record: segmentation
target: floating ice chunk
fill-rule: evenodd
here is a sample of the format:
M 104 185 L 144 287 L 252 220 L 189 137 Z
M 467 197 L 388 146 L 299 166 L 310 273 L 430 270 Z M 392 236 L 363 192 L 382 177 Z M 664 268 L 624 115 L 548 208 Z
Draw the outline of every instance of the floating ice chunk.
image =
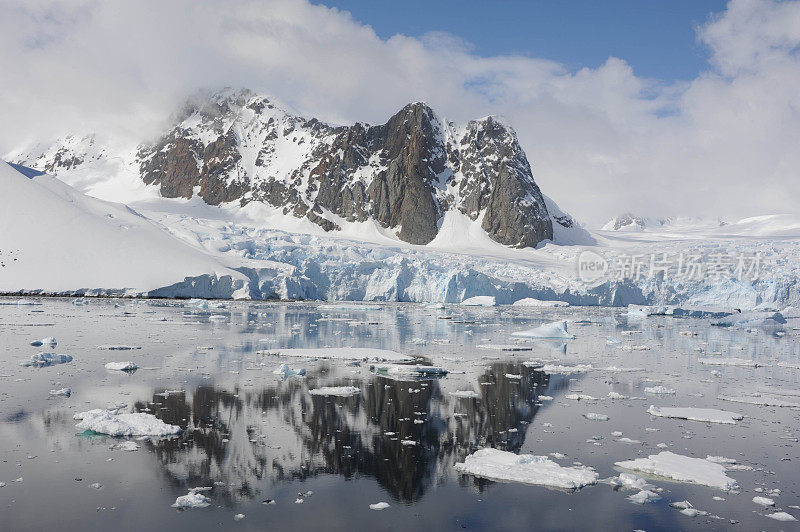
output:
M 614 400 L 618 400 L 629 399 L 629 396 L 621 394 L 613 391 L 608 393 L 607 397 L 610 399 Z
M 516 344 L 482 344 L 475 346 L 482 349 L 490 349 L 513 352 L 524 351 L 532 351 L 534 347 Z
M 199 487 L 197 488 L 190 489 L 188 494 L 183 496 L 179 496 L 171 506 L 182 510 L 183 509 L 202 508 L 210 506 L 211 503 L 208 497 L 200 492 L 212 490 L 212 487 Z
M 644 388 L 644 393 L 664 395 L 674 394 L 677 392 L 673 389 L 669 388 L 659 385 L 660 386 L 648 387 Z
M 755 504 L 760 505 L 765 507 L 774 506 L 776 502 L 772 499 L 767 497 L 760 496 L 756 496 L 752 498 L 752 500 Z
M 143 348 L 140 346 L 126 345 L 98 345 L 96 349 L 103 350 L 139 350 Z
M 567 324 L 566 320 L 558 321 L 544 324 L 532 329 L 515 332 L 511 335 L 516 337 L 537 338 L 543 338 L 548 339 L 552 338 L 565 339 L 573 339 L 576 337 L 567 331 Z
M 786 512 L 780 511 L 782 512 L 777 512 L 769 514 L 766 514 L 766 517 L 779 521 L 786 522 L 797 521 L 797 519 L 792 515 Z
M 621 437 L 615 441 L 628 444 L 639 444 L 643 443 L 640 440 L 632 439 L 628 437 Z
M 51 390 L 49 391 L 49 395 L 52 396 L 61 396 L 70 397 L 71 395 L 71 389 L 69 388 L 61 388 L 63 389 Z
M 584 466 L 563 467 L 545 456 L 538 456 L 527 454 L 517 455 L 513 453 L 490 448 L 480 449 L 465 458 L 465 462 L 454 465 L 456 470 L 461 473 L 497 481 L 507 481 L 565 489 L 577 489 L 597 482 L 598 475 L 592 468 Z
M 762 397 L 738 397 L 721 395 L 716 398 L 725 401 L 739 403 L 763 406 L 795 408 L 800 408 L 800 403 L 793 402 L 770 398 Z
M 760 365 L 751 359 L 716 357 L 705 357 L 697 359 L 703 365 L 726 366 L 751 367 L 759 367 Z
M 737 462 L 735 459 L 723 457 L 724 456 L 717 456 L 707 455 L 706 460 L 710 462 L 726 465 L 732 464 L 736 464 Z
M 577 401 L 584 400 L 591 401 L 596 400 L 596 398 L 592 396 L 585 394 L 576 393 L 570 393 L 572 394 L 567 394 L 564 396 L 566 399 L 575 400 L 579 400 Z
M 382 510 L 389 507 L 390 506 L 388 503 L 384 502 L 379 502 L 374 504 L 370 504 L 369 507 L 372 510 Z
M 652 487 L 645 479 L 632 474 L 623 472 L 616 477 L 611 478 L 611 483 L 626 489 L 631 489 L 644 490 Z
M 511 306 L 522 307 L 568 307 L 570 303 L 563 301 L 540 300 L 533 298 L 524 298 L 514 302 Z
M 662 499 L 659 495 L 652 491 L 648 490 L 642 490 L 637 493 L 629 496 L 628 499 L 633 502 L 637 504 L 643 504 L 656 501 Z
M 234 520 L 237 521 L 243 520 L 245 518 L 245 514 L 239 513 L 234 515 Z
M 38 347 L 46 345 L 52 348 L 57 345 L 57 340 L 53 337 L 48 337 L 38 340 L 31 341 L 30 346 Z
M 461 303 L 462 306 L 476 306 L 491 307 L 496 306 L 496 300 L 494 296 L 476 296 L 463 300 Z
M 1 302 L 0 304 L 5 305 L 31 306 L 35 306 L 43 304 L 41 302 L 24 298 L 22 298 L 15 301 L 9 302 Z
M 30 357 L 30 360 L 20 362 L 20 365 L 24 367 L 44 367 L 71 362 L 74 358 L 70 355 L 51 353 L 39 353 Z
M 608 415 L 596 413 L 592 413 L 591 412 L 584 414 L 584 417 L 589 420 L 600 421 L 607 421 L 610 419 Z
M 309 394 L 316 395 L 347 397 L 357 395 L 361 393 L 360 389 L 358 387 L 350 386 L 344 386 L 342 387 L 323 387 L 310 390 Z
M 640 372 L 645 371 L 645 368 L 639 367 L 624 367 L 612 366 L 608 366 L 600 369 L 600 371 L 604 371 L 616 373 L 625 373 Z
M 118 437 L 139 436 L 151 436 L 160 437 L 178 434 L 181 430 L 180 426 L 166 424 L 151 414 L 143 413 L 130 413 L 118 414 L 101 409 L 96 409 L 75 414 L 74 419 L 80 420 L 76 428 Z
M 618 340 L 612 337 L 608 336 L 606 338 L 606 344 L 608 345 L 612 345 L 619 344 L 620 342 L 620 340 Z
M 595 370 L 591 364 L 566 365 L 550 364 L 546 364 L 540 369 L 544 372 L 550 374 L 556 373 L 561 374 L 585 373 Z
M 545 395 L 540 395 L 536 398 L 540 401 L 552 401 L 554 397 Z
M 616 462 L 615 465 L 622 468 L 650 474 L 682 482 L 687 482 L 728 490 L 736 489 L 738 485 L 736 481 L 725 474 L 725 468 L 721 465 L 703 459 L 690 457 L 676 454 L 669 451 L 663 451 L 656 455 L 651 455 L 647 458 L 642 458 L 626 461 Z
M 353 360 L 365 360 L 379 362 L 391 361 L 393 362 L 412 361 L 413 357 L 401 354 L 391 350 L 367 348 L 345 347 L 340 348 L 312 348 L 308 349 L 298 348 L 292 348 L 278 349 L 270 351 L 259 351 L 260 354 L 272 354 L 290 357 L 300 357 L 326 359 Z
M 290 368 L 288 364 L 283 364 L 275 370 L 273 370 L 273 374 L 282 376 L 286 378 L 293 376 L 306 376 L 306 369 L 294 370 Z
M 460 398 L 481 398 L 480 394 L 472 390 L 461 390 L 457 391 L 449 392 L 449 395 Z
M 684 407 L 677 407 L 673 408 L 665 407 L 656 407 L 652 404 L 648 409 L 649 414 L 655 416 L 706 422 L 726 424 L 735 424 L 736 421 L 743 419 L 742 415 L 737 413 L 715 409 Z
M 450 372 L 442 367 L 434 366 L 412 365 L 396 364 L 398 365 L 374 365 L 371 369 L 376 372 L 394 376 L 439 376 L 448 374 Z
M 109 370 L 128 371 L 133 371 L 138 369 L 138 365 L 131 361 L 125 361 L 121 362 L 110 362 L 105 364 L 105 368 Z

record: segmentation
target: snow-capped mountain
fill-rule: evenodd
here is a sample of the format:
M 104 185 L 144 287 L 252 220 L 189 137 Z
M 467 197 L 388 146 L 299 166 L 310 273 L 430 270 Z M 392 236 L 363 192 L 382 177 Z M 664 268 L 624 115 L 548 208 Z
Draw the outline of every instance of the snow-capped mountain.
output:
M 628 212 L 616 216 L 604 225 L 601 229 L 605 231 L 644 231 L 645 229 L 662 227 L 670 221 L 666 218 L 653 218 L 641 216 Z
M 531 167 L 512 127 L 492 116 L 458 126 L 441 118 L 425 103 L 410 103 L 380 126 L 361 123 L 339 127 L 291 113 L 265 97 L 247 91 L 227 89 L 202 98 L 194 98 L 176 115 L 172 126 L 154 142 L 144 143 L 129 152 L 117 152 L 97 141 L 94 135 L 64 137 L 54 145 L 18 150 L 6 159 L 61 177 L 78 187 L 84 169 L 101 167 L 111 174 L 133 174 L 168 198 L 201 198 L 209 205 L 263 203 L 294 217 L 307 219 L 327 231 L 336 231 L 348 224 L 372 220 L 400 240 L 414 244 L 427 244 L 436 238 L 446 213 L 459 212 L 478 224 L 495 241 L 511 247 L 533 247 L 545 240 L 552 240 L 566 229 L 576 228 L 574 220 L 543 195 L 534 180 Z

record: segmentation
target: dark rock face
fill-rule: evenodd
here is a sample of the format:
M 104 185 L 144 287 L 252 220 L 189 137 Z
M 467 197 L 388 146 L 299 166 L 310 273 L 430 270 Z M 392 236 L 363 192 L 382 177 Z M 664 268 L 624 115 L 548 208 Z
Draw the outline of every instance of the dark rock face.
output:
M 146 184 L 157 185 L 162 196 L 190 198 L 197 193 L 207 204 L 261 202 L 295 217 L 307 219 L 328 231 L 340 230 L 346 223 L 373 221 L 411 244 L 426 244 L 436 238 L 443 217 L 448 213 L 460 213 L 477 222 L 496 242 L 515 247 L 530 247 L 553 237 L 553 221 L 514 131 L 493 117 L 472 121 L 461 129 L 439 118 L 428 106 L 420 102 L 407 105 L 382 125 L 335 126 L 289 113 L 265 98 L 246 91 L 227 90 L 187 103 L 174 118 L 174 126 L 155 142 L 139 146 L 133 163 Z M 81 165 L 80 150 L 71 150 L 47 158 L 56 169 Z

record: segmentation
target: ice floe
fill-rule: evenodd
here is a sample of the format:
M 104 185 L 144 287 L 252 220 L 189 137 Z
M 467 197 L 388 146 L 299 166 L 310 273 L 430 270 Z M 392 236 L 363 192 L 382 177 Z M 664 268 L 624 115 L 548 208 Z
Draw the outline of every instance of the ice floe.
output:
M 681 482 L 695 483 L 728 491 L 738 488 L 736 480 L 726 476 L 724 466 L 702 459 L 676 454 L 669 451 L 663 451 L 656 455 L 625 461 L 615 462 L 616 466 L 626 469 L 645 473 Z
M 138 365 L 131 361 L 123 361 L 119 362 L 112 362 L 106 363 L 104 367 L 109 370 L 120 371 L 133 371 L 138 369 Z
M 533 298 L 524 298 L 514 302 L 511 306 L 520 307 L 544 307 L 548 308 L 559 307 L 568 307 L 570 303 L 563 301 L 540 300 Z
M 72 392 L 70 388 L 60 388 L 62 389 L 50 390 L 48 395 L 53 396 L 61 396 L 70 397 Z
M 786 522 L 792 522 L 798 520 L 794 516 L 784 511 L 772 513 L 770 514 L 766 514 L 766 517 L 779 521 Z
M 382 510 L 391 506 L 387 503 L 382 501 L 374 504 L 370 504 L 369 507 L 372 510 Z
M 717 399 L 730 402 L 763 406 L 794 408 L 800 408 L 800 403 L 787 401 L 759 396 L 738 396 L 718 395 Z
M 456 470 L 461 473 L 497 481 L 517 482 L 563 489 L 578 489 L 597 482 L 598 475 L 592 468 L 585 466 L 563 467 L 546 457 L 527 454 L 517 455 L 510 452 L 489 448 L 478 450 L 465 458 L 465 462 L 454 465 Z
M 742 414 L 715 409 L 687 407 L 656 407 L 652 404 L 647 411 L 652 416 L 681 419 L 697 421 L 726 424 L 734 424 L 743 418 Z
M 322 387 L 310 390 L 309 394 L 316 395 L 347 397 L 357 395 L 361 393 L 360 389 L 358 387 L 350 386 L 343 386 L 341 387 Z
M 649 394 L 664 395 L 671 395 L 677 392 L 673 389 L 659 385 L 660 386 L 648 387 L 644 387 L 644 392 Z
M 304 368 L 298 369 L 300 370 L 291 369 L 288 364 L 282 364 L 279 368 L 275 369 L 272 373 L 286 378 L 294 376 L 306 376 L 306 369 Z
M 753 368 L 761 366 L 751 359 L 717 357 L 703 357 L 698 359 L 699 362 L 704 365 L 723 366 L 753 367 Z
M 143 413 L 125 413 L 121 414 L 101 409 L 94 409 L 88 411 L 75 414 L 74 419 L 80 421 L 75 428 L 118 437 L 143 436 L 151 436 L 160 437 L 178 434 L 181 430 L 180 426 L 166 424 L 151 414 Z

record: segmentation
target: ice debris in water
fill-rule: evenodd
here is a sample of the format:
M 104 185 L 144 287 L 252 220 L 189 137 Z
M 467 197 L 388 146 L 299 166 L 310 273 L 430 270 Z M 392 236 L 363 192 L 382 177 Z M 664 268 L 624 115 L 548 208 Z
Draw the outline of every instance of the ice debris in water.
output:
M 647 410 L 649 414 L 654 416 L 689 420 L 725 424 L 734 424 L 738 421 L 743 419 L 742 415 L 738 413 L 714 409 L 685 407 L 677 407 L 673 408 L 663 407 L 656 407 L 652 404 Z
M 465 458 L 465 462 L 454 465 L 458 472 L 492 480 L 517 482 L 563 489 L 577 489 L 597 482 L 598 475 L 592 468 L 585 466 L 564 467 L 544 456 L 538 456 L 527 454 L 517 455 L 511 452 L 490 448 L 478 450 Z
M 131 413 L 119 414 L 101 409 L 95 409 L 75 414 L 74 419 L 80 421 L 75 428 L 119 437 L 134 436 L 154 436 L 159 437 L 172 435 L 180 433 L 182 429 L 178 426 L 166 424 L 151 414 L 143 413 Z
M 389 507 L 390 506 L 388 503 L 384 502 L 379 502 L 374 504 L 370 504 L 369 507 L 372 510 L 382 510 Z
M 589 412 L 589 413 L 584 414 L 584 417 L 589 420 L 602 421 L 607 421 L 610 419 L 608 415 L 596 413 Z
M 643 504 L 656 501 L 662 498 L 659 495 L 652 491 L 648 490 L 642 490 L 634 494 L 631 495 L 627 498 L 631 501 L 637 504 Z
M 644 458 L 640 458 L 632 460 L 616 462 L 615 465 L 622 468 L 650 474 L 678 481 L 698 484 L 717 488 L 728 491 L 738 488 L 737 481 L 725 475 L 725 469 L 723 465 L 711 462 L 704 459 L 675 454 L 669 451 L 662 451 L 661 453 Z
M 309 393 L 313 395 L 320 395 L 333 396 L 346 397 L 360 394 L 361 392 L 358 387 L 350 386 L 346 386 L 342 387 L 323 387 L 311 390 Z
M 190 489 L 188 495 L 179 496 L 171 506 L 182 510 L 183 509 L 202 508 L 210 506 L 210 499 L 201 492 L 212 490 L 212 487 L 198 487 Z
M 394 362 L 413 361 L 412 357 L 398 353 L 394 351 L 382 349 L 347 347 L 340 348 L 284 348 L 272 350 L 261 350 L 257 352 L 260 354 L 271 354 L 292 357 L 301 357 L 325 359 L 356 360 L 366 360 L 378 362 L 390 361 Z
M 109 370 L 132 371 L 138 369 L 138 365 L 131 361 L 125 361 L 123 362 L 110 362 L 105 364 L 105 368 Z
M 30 360 L 20 362 L 20 365 L 24 367 L 44 367 L 71 362 L 74 358 L 70 355 L 51 353 L 39 353 L 30 357 Z
M 53 337 L 48 337 L 38 340 L 31 341 L 30 346 L 39 347 L 45 345 L 52 347 L 55 347 L 57 344 L 57 340 Z
M 572 339 L 576 338 L 567 331 L 567 324 L 566 320 L 558 321 L 544 324 L 532 329 L 525 330 L 512 333 L 512 336 L 530 338 L 545 338 Z
M 127 345 L 118 345 L 98 345 L 97 348 L 99 350 L 138 350 L 142 349 L 141 346 Z
M 125 441 L 113 444 L 109 448 L 112 450 L 118 450 L 130 452 L 134 452 L 139 450 L 140 446 L 133 441 Z
M 440 376 L 448 374 L 450 372 L 442 367 L 434 366 L 395 364 L 391 365 L 375 365 L 370 368 L 375 372 L 392 376 Z
M 721 366 L 753 367 L 759 367 L 759 364 L 751 359 L 717 357 L 703 357 L 698 359 L 699 362 L 704 365 Z
M 71 395 L 71 389 L 69 388 L 61 388 L 63 389 L 51 390 L 49 391 L 49 395 L 52 396 L 61 396 L 70 397 Z

